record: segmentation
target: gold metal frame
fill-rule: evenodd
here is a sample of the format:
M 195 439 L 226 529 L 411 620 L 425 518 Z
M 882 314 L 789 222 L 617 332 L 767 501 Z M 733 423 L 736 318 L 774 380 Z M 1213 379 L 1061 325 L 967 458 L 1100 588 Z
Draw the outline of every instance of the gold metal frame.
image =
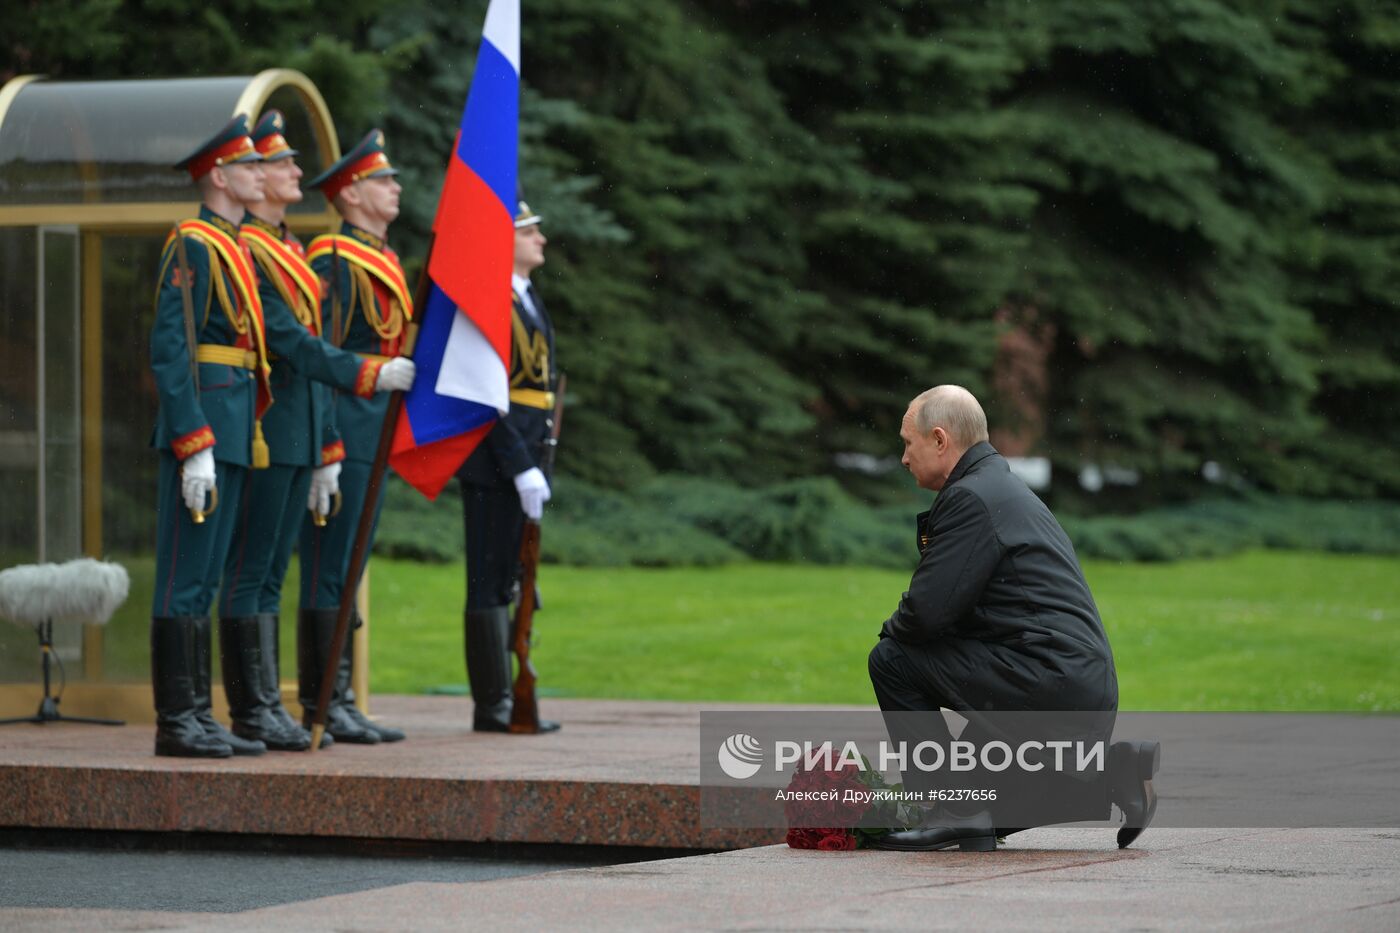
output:
M 0 206 L 0 227 L 52 225 L 66 224 L 79 226 L 83 232 L 110 233 L 144 233 L 162 231 L 198 212 L 198 201 L 185 202 L 75 203 Z M 243 113 L 255 119 L 272 94 L 285 87 L 293 88 L 308 110 L 319 155 L 325 165 L 333 164 L 341 154 L 332 118 L 324 99 L 312 81 L 303 73 L 290 69 L 278 68 L 264 70 L 251 78 L 235 104 L 231 116 Z M 287 217 L 288 226 L 297 233 L 314 233 L 333 229 L 339 220 L 334 208 L 328 204 L 324 211 L 308 214 L 289 213 Z M 26 86 L 45 77 L 41 75 L 23 75 L 12 79 L 0 88 L 0 133 L 8 110 Z
M 46 225 L 76 225 L 85 233 L 110 234 L 164 232 L 176 223 L 196 215 L 199 209 L 199 201 L 186 202 L 117 204 L 83 204 L 0 206 L 0 227 L 28 227 Z M 286 220 L 289 228 L 298 233 L 319 233 L 333 228 L 338 220 L 333 208 L 328 207 L 327 211 L 308 214 L 288 213 Z
M 80 307 L 82 332 L 81 337 L 81 482 L 83 513 L 81 530 L 83 554 L 99 559 L 104 555 L 102 513 L 102 444 L 103 400 L 101 379 L 103 346 L 103 311 L 101 281 L 102 238 L 100 233 L 85 231 L 80 235 L 81 288 Z M 104 626 L 88 625 L 83 628 L 83 662 L 85 680 L 100 681 L 103 675 Z
M 4 120 L 14 100 L 25 86 L 46 76 L 38 74 L 16 76 L 0 88 L 0 129 L 3 129 Z
M 338 140 L 328 108 L 320 92 L 306 75 L 292 69 L 269 69 L 255 75 L 235 105 L 233 115 L 243 113 L 255 120 L 272 94 L 283 87 L 292 87 L 307 106 L 309 111 L 320 119 L 312 121 L 319 152 L 330 157 L 324 164 L 331 165 L 341 157 Z

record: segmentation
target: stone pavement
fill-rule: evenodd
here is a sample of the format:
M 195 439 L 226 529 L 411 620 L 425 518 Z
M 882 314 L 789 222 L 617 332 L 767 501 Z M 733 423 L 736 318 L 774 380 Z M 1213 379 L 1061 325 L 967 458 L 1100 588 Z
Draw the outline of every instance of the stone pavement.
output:
M 14 849 L 0 874 L 0 895 L 19 892 L 21 871 L 41 897 L 0 897 L 0 904 L 63 904 L 59 907 L 0 907 L 0 930 L 120 929 L 125 930 L 648 930 L 1207 929 L 1400 930 L 1400 829 L 1205 829 L 1152 827 L 1132 850 L 1118 851 L 1111 828 L 1044 828 L 1016 835 L 997 853 L 800 852 L 766 844 L 773 831 L 718 831 L 697 825 L 699 704 L 548 700 L 544 712 L 565 721 L 564 732 L 540 737 L 473 735 L 465 721 L 466 701 L 441 698 L 376 697 L 375 713 L 408 729 L 410 740 L 396 745 L 212 762 L 154 758 L 151 727 L 23 726 L 0 733 L 0 826 L 20 829 L 252 834 L 240 855 L 257 851 L 256 836 L 451 842 L 548 843 L 565 850 L 582 846 L 762 847 L 601 867 L 463 870 L 436 866 L 379 872 L 366 861 L 353 866 L 354 884 L 334 877 L 327 865 L 267 856 L 255 871 L 225 871 L 230 888 L 285 869 L 301 882 L 271 897 L 223 898 L 224 907 L 160 895 L 176 874 L 152 868 L 160 859 L 124 858 L 96 880 L 75 868 L 43 875 L 44 860 Z M 1260 778 L 1296 795 L 1343 778 L 1341 801 L 1395 801 L 1394 742 L 1346 742 L 1338 750 L 1368 754 L 1370 764 L 1339 770 L 1330 757 L 1306 756 L 1285 774 L 1290 758 L 1270 745 L 1248 743 L 1270 723 L 1217 718 L 1205 722 L 1219 733 L 1173 743 L 1171 781 L 1164 763 L 1162 814 L 1232 798 L 1206 780 L 1222 748 L 1243 747 Z M 103 891 L 118 876 L 139 892 L 117 898 Z M 1291 813 L 1290 798 L 1273 790 L 1274 813 Z M 1352 813 L 1391 812 L 1375 806 Z
M 0 909 L 0 928 L 13 933 L 82 929 L 311 931 L 486 930 L 812 930 L 1050 929 L 1105 930 L 1256 929 L 1393 931 L 1400 928 L 1400 833 L 1388 830 L 1148 830 L 1137 848 L 1118 851 L 1108 829 L 1038 829 L 1012 837 L 1009 846 L 995 853 L 800 852 L 777 846 L 691 857 L 464 883 L 410 883 L 230 914 L 58 909 Z

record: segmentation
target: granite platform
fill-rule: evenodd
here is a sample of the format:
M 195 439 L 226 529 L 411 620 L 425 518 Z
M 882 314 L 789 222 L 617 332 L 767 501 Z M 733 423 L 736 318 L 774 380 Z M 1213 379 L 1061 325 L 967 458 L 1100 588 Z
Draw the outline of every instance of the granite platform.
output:
M 272 901 L 260 890 L 244 899 L 260 905 L 202 902 L 199 893 L 170 898 L 170 885 L 180 883 L 161 858 L 136 857 L 120 848 L 8 851 L 0 874 L 0 930 L 491 930 L 1400 929 L 1400 835 L 1395 829 L 1206 829 L 1152 827 L 1131 849 L 1118 851 L 1111 828 L 1041 828 L 1014 835 L 994 853 L 796 852 L 762 832 L 706 831 L 696 825 L 700 706 L 691 704 L 545 700 L 543 713 L 566 723 L 563 732 L 537 737 L 476 735 L 465 725 L 466 700 L 442 697 L 376 697 L 373 713 L 409 731 L 409 740 L 389 745 L 214 762 L 154 758 L 150 725 L 116 728 L 55 724 L 0 727 L 0 828 L 218 837 L 260 868 L 221 872 L 211 882 L 229 889 L 258 885 L 258 876 L 298 878 L 297 890 Z M 501 842 L 520 865 L 488 865 L 436 855 L 392 872 L 376 871 L 368 857 L 331 884 L 301 856 L 281 856 L 268 836 L 349 845 Z M 650 847 L 657 857 L 681 850 L 731 850 L 570 868 L 557 851 L 574 847 Z M 518 842 L 552 845 L 550 866 Z M 171 855 L 190 872 L 212 863 Z M 1392 774 L 1369 779 L 1390 788 Z
M 108 727 L 63 723 L 0 726 L 0 829 L 213 833 L 403 841 L 523 843 L 720 850 L 770 844 L 782 838 L 772 830 L 708 829 L 699 826 L 698 704 L 545 699 L 541 712 L 564 723 L 562 731 L 537 737 L 472 733 L 469 701 L 462 698 L 375 696 L 372 714 L 407 731 L 407 741 L 379 746 L 340 745 L 318 753 L 277 753 L 212 761 L 154 757 L 152 725 Z

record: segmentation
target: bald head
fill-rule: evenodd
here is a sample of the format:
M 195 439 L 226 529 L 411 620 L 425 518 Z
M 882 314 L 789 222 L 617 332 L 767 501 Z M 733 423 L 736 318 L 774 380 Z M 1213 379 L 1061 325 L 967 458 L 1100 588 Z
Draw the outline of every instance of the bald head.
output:
M 988 441 L 988 432 L 986 416 L 977 400 L 968 390 L 956 385 L 941 385 L 924 391 L 911 402 L 910 407 L 915 416 L 915 424 L 921 433 L 930 434 L 936 426 L 944 428 L 955 446 L 965 450 L 980 442 Z
M 925 391 L 910 402 L 901 426 L 901 437 L 904 443 L 903 463 L 921 487 L 936 491 L 940 489 L 964 452 L 976 444 L 988 440 L 986 417 L 976 399 L 966 389 L 951 385 L 941 385 Z

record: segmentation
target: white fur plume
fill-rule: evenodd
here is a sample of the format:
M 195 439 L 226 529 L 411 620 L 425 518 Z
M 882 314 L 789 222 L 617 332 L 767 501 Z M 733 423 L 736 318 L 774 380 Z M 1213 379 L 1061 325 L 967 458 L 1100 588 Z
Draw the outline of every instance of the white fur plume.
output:
M 22 625 L 35 626 L 44 621 L 106 624 L 128 596 L 130 581 L 127 571 L 119 564 L 83 558 L 60 564 L 22 565 L 0 571 L 0 617 Z

